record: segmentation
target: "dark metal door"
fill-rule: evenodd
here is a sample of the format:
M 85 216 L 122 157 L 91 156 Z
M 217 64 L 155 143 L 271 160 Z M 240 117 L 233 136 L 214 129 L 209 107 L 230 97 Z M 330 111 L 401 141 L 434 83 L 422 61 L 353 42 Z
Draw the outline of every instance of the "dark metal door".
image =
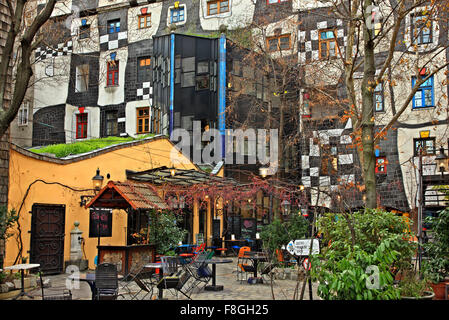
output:
M 32 209 L 31 243 L 30 250 L 30 263 L 39 263 L 41 266 L 41 270 L 47 274 L 55 274 L 63 272 L 64 258 L 65 207 L 65 205 L 37 204 L 33 204 Z

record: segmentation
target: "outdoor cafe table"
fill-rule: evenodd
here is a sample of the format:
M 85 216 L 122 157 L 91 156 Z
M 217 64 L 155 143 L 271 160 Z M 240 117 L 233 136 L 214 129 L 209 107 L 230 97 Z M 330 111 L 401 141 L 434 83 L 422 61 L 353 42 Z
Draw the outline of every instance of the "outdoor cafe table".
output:
M 245 258 L 247 258 L 253 261 L 254 269 L 254 278 L 257 278 L 257 274 L 258 264 L 259 261 L 264 262 L 268 261 L 266 255 L 262 253 L 256 252 L 248 252 L 245 254 Z
M 144 269 L 159 269 L 159 278 L 158 280 L 161 280 L 163 276 L 163 273 L 161 269 L 162 269 L 162 263 L 157 263 L 153 262 L 155 263 L 149 263 L 144 265 Z M 163 298 L 163 290 L 162 288 L 158 288 L 158 300 L 162 300 Z
M 5 270 L 20 270 L 21 272 L 21 289 L 20 293 L 13 299 L 15 300 L 21 296 L 23 296 L 25 295 L 31 298 L 35 298 L 24 291 L 24 271 L 40 267 L 40 264 L 17 264 L 19 265 L 8 266 L 10 267 L 5 267 Z
M 212 285 L 209 285 L 205 287 L 205 290 L 210 291 L 219 291 L 223 290 L 223 285 L 216 285 L 216 264 L 230 263 L 233 261 L 230 259 L 208 259 L 204 261 L 208 264 L 212 264 Z

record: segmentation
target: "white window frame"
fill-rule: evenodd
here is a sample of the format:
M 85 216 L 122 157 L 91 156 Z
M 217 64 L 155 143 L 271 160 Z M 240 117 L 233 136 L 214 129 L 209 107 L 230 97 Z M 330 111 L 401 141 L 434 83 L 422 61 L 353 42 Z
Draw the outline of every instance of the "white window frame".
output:
M 27 126 L 29 121 L 28 122 L 29 112 L 29 102 L 23 102 L 23 103 L 20 108 L 18 114 L 18 126 Z M 24 116 L 25 114 L 25 117 Z M 24 120 L 25 119 L 25 122 Z

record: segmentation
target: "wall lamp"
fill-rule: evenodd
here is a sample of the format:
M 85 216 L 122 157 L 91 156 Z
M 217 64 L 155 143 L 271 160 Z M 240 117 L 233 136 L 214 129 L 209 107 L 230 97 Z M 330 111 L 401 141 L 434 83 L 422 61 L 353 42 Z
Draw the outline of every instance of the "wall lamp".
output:
M 446 150 L 441 145 L 439 153 L 435 158 L 435 160 L 439 169 L 440 172 L 443 176 L 444 172 L 448 171 L 449 163 L 449 158 L 445 153 L 444 151 Z
M 82 207 L 86 205 L 97 193 L 101 188 L 103 183 L 104 178 L 101 174 L 100 176 L 100 169 L 98 168 L 97 167 L 96 174 L 92 179 L 93 190 L 95 194 L 93 195 L 81 195 L 80 198 L 80 206 Z

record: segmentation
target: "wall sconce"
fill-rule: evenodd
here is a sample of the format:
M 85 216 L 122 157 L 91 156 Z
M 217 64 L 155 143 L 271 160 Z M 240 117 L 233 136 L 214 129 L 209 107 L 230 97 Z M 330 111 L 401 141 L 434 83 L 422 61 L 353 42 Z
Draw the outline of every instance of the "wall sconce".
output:
M 175 176 L 176 172 L 176 170 L 173 166 L 170 170 L 170 174 L 172 177 Z
M 440 172 L 443 176 L 444 172 L 448 171 L 448 162 L 449 158 L 446 155 L 444 151 L 445 149 L 442 147 L 440 147 L 440 151 L 438 155 L 435 158 L 435 160 L 439 169 Z
M 268 174 L 268 168 L 264 167 L 260 167 L 259 169 L 259 173 L 262 178 L 265 178 Z
M 100 171 L 97 167 L 96 174 L 92 179 L 93 190 L 95 194 L 101 189 L 103 182 L 104 178 L 101 174 L 100 176 Z M 93 195 L 81 195 L 80 198 L 80 205 L 81 207 L 86 205 L 88 201 L 92 199 L 95 196 Z
M 287 215 L 289 210 L 289 207 L 291 203 L 287 200 L 285 200 L 282 202 L 282 206 L 284 210 L 283 213 L 284 211 L 284 215 Z

